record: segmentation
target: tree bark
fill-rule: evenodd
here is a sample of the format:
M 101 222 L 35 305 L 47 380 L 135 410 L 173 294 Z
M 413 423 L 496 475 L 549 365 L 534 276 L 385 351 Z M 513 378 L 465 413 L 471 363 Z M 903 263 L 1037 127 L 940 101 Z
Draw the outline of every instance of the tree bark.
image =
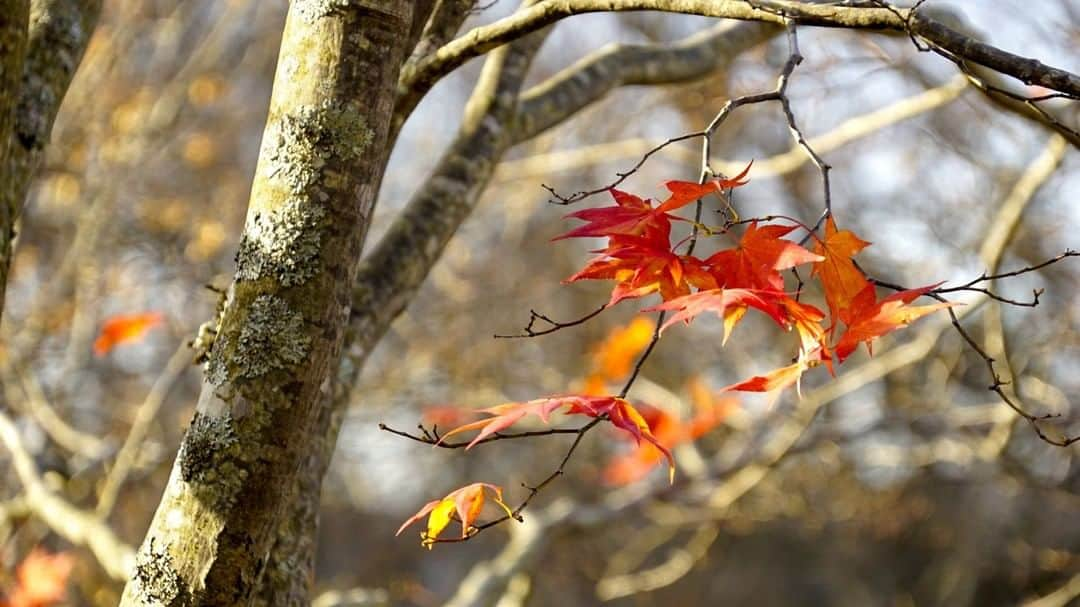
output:
M 349 314 L 353 280 L 382 170 L 398 72 L 408 51 L 415 2 L 411 0 L 293 0 L 285 26 L 270 109 L 237 260 L 237 271 L 220 320 L 195 416 L 186 435 L 122 601 L 121 605 L 246 605 L 252 603 L 266 560 L 321 412 L 320 392 L 338 361 Z
M 20 22 L 25 40 L 25 55 L 16 71 L 10 71 L 14 66 L 9 48 L 0 49 L 0 62 L 6 64 L 0 70 L 0 115 L 5 114 L 4 105 L 14 99 L 15 106 L 10 131 L 0 123 L 0 145 L 8 141 L 6 156 L 0 150 L 0 312 L 2 312 L 11 258 L 15 224 L 51 133 L 53 123 L 65 94 L 85 51 L 101 10 L 101 0 L 35 0 L 30 2 L 15 0 L 0 0 L 0 30 L 7 31 L 9 23 Z M 21 12 L 28 4 L 29 8 L 28 21 Z M 13 86 L 11 78 L 19 78 Z M 7 22 L 9 15 L 15 18 Z
M 8 184 L 12 179 L 7 165 L 15 129 L 15 114 L 26 49 L 29 15 L 29 0 L 0 0 L 0 184 Z M 14 237 L 14 224 L 15 208 L 4 200 L 0 200 L 0 263 L 0 313 L 3 309 L 5 288 L 7 280 L 11 243 Z

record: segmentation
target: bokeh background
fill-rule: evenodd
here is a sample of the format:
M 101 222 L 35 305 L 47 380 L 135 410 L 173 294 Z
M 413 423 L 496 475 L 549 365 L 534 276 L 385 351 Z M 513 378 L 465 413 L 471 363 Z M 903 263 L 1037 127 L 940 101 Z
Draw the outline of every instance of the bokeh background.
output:
M 584 263 L 590 243 L 549 241 L 571 225 L 540 184 L 568 192 L 605 185 L 657 142 L 704 127 L 727 98 L 771 89 L 788 51 L 782 35 L 739 56 L 707 79 L 679 86 L 620 88 L 571 120 L 514 149 L 415 300 L 383 340 L 359 381 L 324 490 L 316 604 L 440 605 L 461 591 L 465 577 L 523 558 L 499 605 L 1011 605 L 1044 597 L 1041 607 L 1070 604 L 1080 592 L 1080 471 L 1076 447 L 1049 446 L 990 392 L 985 364 L 941 318 L 929 318 L 853 357 L 830 393 L 824 372 L 806 377 L 803 401 L 787 393 L 771 408 L 758 397 L 725 402 L 718 388 L 787 362 L 793 338 L 749 317 L 722 348 L 720 323 L 706 318 L 669 330 L 644 368 L 633 396 L 677 418 L 722 401 L 723 418 L 695 443 L 679 446 L 680 476 L 670 489 L 662 468 L 629 485 L 606 482 L 611 461 L 634 447 L 611 432 L 591 433 L 560 480 L 537 497 L 524 525 L 504 525 L 466 542 L 422 550 L 413 530 L 394 537 L 398 525 L 423 504 L 473 480 L 498 483 L 513 502 L 554 468 L 568 444 L 565 437 L 499 442 L 466 452 L 438 450 L 379 431 L 379 421 L 409 431 L 421 422 L 454 422 L 451 407 L 481 407 L 579 388 L 613 350 L 632 348 L 610 336 L 631 321 L 637 306 L 627 303 L 580 326 L 536 339 L 492 339 L 524 328 L 531 308 L 566 321 L 603 304 L 609 284 L 559 284 Z M 93 508 L 117 453 L 148 396 L 168 388 L 126 482 L 103 516 L 123 541 L 140 543 L 197 400 L 200 372 L 185 345 L 214 314 L 218 289 L 229 284 L 262 130 L 286 5 L 282 0 L 106 0 L 103 17 L 59 117 L 22 223 L 0 336 L 1 399 L 50 486 L 76 505 Z M 1080 155 L 1039 126 L 1000 109 L 955 79 L 955 66 L 899 37 L 801 27 L 802 63 L 788 90 L 799 125 L 813 139 L 930 90 L 942 99 L 909 117 L 825 146 L 837 222 L 875 243 L 858 258 L 870 275 L 911 286 L 976 278 L 986 267 L 980 252 L 995 226 L 1010 225 L 1000 268 L 1030 266 L 1080 244 Z M 1005 296 L 1023 299 L 1045 288 L 1037 309 L 984 304 L 964 317 L 967 330 L 1006 368 L 1025 407 L 1063 415 L 1049 429 L 1075 432 L 1080 414 L 1080 263 L 1068 260 L 994 286 Z M 810 162 L 765 160 L 791 151 L 790 133 L 776 104 L 741 108 L 724 125 L 715 142 L 715 158 L 764 166 L 734 198 L 742 216 L 787 214 L 812 223 L 822 208 L 821 176 Z M 374 243 L 452 139 L 481 62 L 473 61 L 434 88 L 404 128 L 385 178 L 370 242 Z M 956 11 L 991 44 L 1079 72 L 1080 10 L 1071 1 L 930 1 Z M 7 467 L 0 453 L 0 582 L 11 584 L 14 567 L 33 545 L 72 553 L 67 605 L 115 605 L 120 588 L 83 548 L 69 546 L 19 508 L 20 484 Z M 608 43 L 677 41 L 712 24 L 701 18 L 644 13 L 578 16 L 557 25 L 531 69 L 534 84 Z M 645 196 L 660 196 L 662 180 L 697 178 L 698 145 L 669 146 L 620 187 Z M 92 346 L 104 322 L 117 314 L 152 311 L 167 319 L 142 339 L 96 357 Z M 1015 222 L 1002 216 L 1019 180 L 1039 157 L 1057 166 L 1020 205 Z M 502 0 L 472 16 L 466 27 L 503 17 L 516 7 Z M 1076 120 L 1075 103 L 1051 102 L 1048 107 Z

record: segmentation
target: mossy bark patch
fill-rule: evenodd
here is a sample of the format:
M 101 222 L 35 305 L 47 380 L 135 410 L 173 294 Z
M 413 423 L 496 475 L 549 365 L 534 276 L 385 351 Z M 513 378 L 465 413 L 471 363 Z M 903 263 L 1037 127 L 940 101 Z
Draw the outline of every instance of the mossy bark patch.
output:
M 144 604 L 150 606 L 181 607 L 191 604 L 191 598 L 187 586 L 174 567 L 172 557 L 168 549 L 156 546 L 151 540 L 145 550 L 139 552 L 131 584 L 136 585 L 136 592 Z
M 269 176 L 284 183 L 293 194 L 312 193 L 311 189 L 323 178 L 323 171 L 328 161 L 349 163 L 356 160 L 370 144 L 373 136 L 367 125 L 362 109 L 356 101 L 342 104 L 327 100 L 316 106 L 303 106 L 293 113 L 283 116 L 276 129 L 276 141 L 271 150 L 266 167 Z
M 311 339 L 304 329 L 304 320 L 300 313 L 292 310 L 283 299 L 270 295 L 261 295 L 252 302 L 247 319 L 240 332 L 237 345 L 232 357 L 232 362 L 236 367 L 238 375 L 245 378 L 259 377 L 272 370 L 281 369 L 300 363 L 308 353 Z
M 308 21 L 313 21 L 317 19 L 325 17 L 348 8 L 350 0 L 297 0 L 297 14 L 302 18 Z
M 195 482 L 201 479 L 205 473 L 213 468 L 218 459 L 226 450 L 237 442 L 237 437 L 233 429 L 231 417 L 227 414 L 220 417 L 216 417 L 196 412 L 186 435 L 178 456 L 182 478 L 187 482 Z
M 302 284 L 312 277 L 318 269 L 317 258 L 320 252 L 321 233 L 326 213 L 320 206 L 307 204 L 298 199 L 291 199 L 269 215 L 257 214 L 246 229 L 237 252 L 237 279 L 252 281 L 270 277 L 287 287 Z

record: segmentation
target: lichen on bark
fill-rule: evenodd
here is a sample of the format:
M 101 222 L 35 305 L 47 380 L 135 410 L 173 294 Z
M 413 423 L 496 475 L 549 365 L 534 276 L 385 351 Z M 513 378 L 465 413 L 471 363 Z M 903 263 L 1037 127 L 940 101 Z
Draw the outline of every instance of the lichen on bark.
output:
M 320 251 L 321 235 L 326 213 L 320 206 L 308 204 L 299 199 L 288 199 L 286 203 L 268 215 L 256 214 L 242 237 L 236 257 L 237 265 L 237 279 L 253 281 L 268 277 L 273 278 L 286 287 L 302 284 L 312 277 L 318 269 L 317 258 Z
M 311 190 L 319 181 L 332 175 L 325 175 L 324 168 L 329 160 L 348 162 L 356 160 L 371 143 L 372 133 L 366 124 L 362 110 L 357 102 L 348 102 L 341 106 L 328 99 L 317 106 L 303 106 L 295 113 L 284 116 L 277 125 L 276 140 L 265 166 L 269 177 L 282 181 L 293 194 L 309 193 L 324 201 L 326 194 Z
M 190 604 L 190 594 L 186 585 L 174 567 L 172 556 L 167 548 L 158 548 L 151 540 L 143 551 L 139 551 L 131 583 L 143 603 L 148 606 L 181 607 Z
M 196 412 L 186 434 L 178 456 L 182 478 L 188 483 L 200 481 L 206 472 L 213 469 L 220 455 L 237 442 L 237 436 L 233 429 L 231 417 L 227 412 L 224 416 L 217 417 Z

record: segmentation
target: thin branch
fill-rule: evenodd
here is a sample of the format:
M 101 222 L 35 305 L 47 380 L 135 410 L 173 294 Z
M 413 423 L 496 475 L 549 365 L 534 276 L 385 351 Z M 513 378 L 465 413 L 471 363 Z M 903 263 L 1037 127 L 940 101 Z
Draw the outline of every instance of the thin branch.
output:
M 994 359 L 970 334 L 962 325 L 954 309 L 947 308 L 952 326 L 973 351 L 982 359 L 992 380 L 987 389 L 998 395 L 1001 401 L 1009 407 L 1018 415 L 1026 420 L 1040 439 L 1055 446 L 1065 447 L 1080 441 L 1080 435 L 1070 437 L 1066 435 L 1059 439 L 1048 436 L 1040 424 L 1051 419 L 1061 418 L 1061 414 L 1034 414 L 1028 411 L 1006 392 L 1004 388 L 1012 382 L 1002 378 L 997 370 Z M 1038 264 L 1017 270 L 989 275 L 985 274 L 958 287 L 940 288 L 927 292 L 926 295 L 942 303 L 951 303 L 942 294 L 960 291 L 975 291 L 999 302 L 1015 305 L 1033 307 L 1038 304 L 1038 296 L 1042 291 L 1035 291 L 1035 298 L 1033 302 L 1018 302 L 999 296 L 984 288 L 975 288 L 971 286 L 980 282 L 1017 276 L 1046 267 L 1069 257 L 1080 256 L 1076 251 L 1068 251 Z M 895 291 L 905 291 L 907 287 L 876 279 L 870 279 L 874 284 Z
M 595 317 L 608 308 L 607 304 L 604 305 L 580 318 L 571 321 L 563 322 L 556 321 L 543 314 L 530 309 L 530 321 L 520 334 L 496 334 L 493 338 L 502 339 L 531 338 L 550 334 L 563 329 L 580 325 Z M 540 330 L 535 329 L 535 322 L 540 321 L 550 324 L 549 328 Z
M 4 413 L 0 411 L 0 441 L 11 454 L 14 469 L 25 490 L 25 502 L 28 508 L 53 531 L 71 543 L 89 548 L 106 572 L 116 580 L 126 580 L 135 564 L 135 554 L 133 549 L 118 538 L 111 529 L 93 514 L 79 509 L 51 491 L 42 480 L 31 455 L 26 451 L 14 422 Z
M 134 420 L 125 440 L 119 451 L 108 474 L 102 483 L 95 512 L 102 519 L 106 518 L 114 506 L 120 490 L 135 464 L 151 424 L 155 419 L 168 394 L 191 365 L 191 352 L 185 343 L 181 343 L 168 362 L 139 407 Z

